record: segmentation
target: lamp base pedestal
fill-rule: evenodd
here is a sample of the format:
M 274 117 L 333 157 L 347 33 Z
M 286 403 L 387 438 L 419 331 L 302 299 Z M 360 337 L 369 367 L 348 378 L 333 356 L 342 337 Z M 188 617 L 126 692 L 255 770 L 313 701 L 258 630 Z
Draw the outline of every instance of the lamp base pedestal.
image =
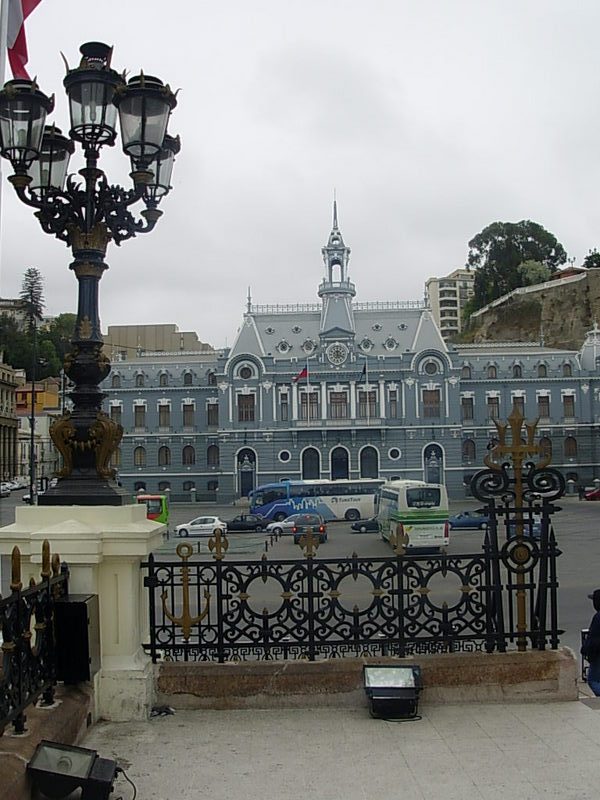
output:
M 103 480 L 94 475 L 88 476 L 80 475 L 59 479 L 57 486 L 49 487 L 44 494 L 38 495 L 38 506 L 119 506 L 132 504 L 132 495 L 113 480 Z

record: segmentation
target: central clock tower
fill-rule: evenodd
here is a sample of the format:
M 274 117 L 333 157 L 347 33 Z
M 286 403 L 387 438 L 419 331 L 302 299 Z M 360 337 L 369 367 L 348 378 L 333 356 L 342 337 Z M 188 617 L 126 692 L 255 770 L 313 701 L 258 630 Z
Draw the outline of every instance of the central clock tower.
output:
M 321 249 L 326 270 L 326 276 L 319 286 L 318 295 L 322 300 L 322 307 L 319 332 L 322 348 L 329 363 L 339 367 L 347 361 L 354 341 L 355 331 L 352 304 L 352 299 L 356 293 L 355 287 L 346 274 L 351 249 L 346 246 L 338 226 L 337 211 L 337 203 L 334 199 L 333 212 L 333 225 L 327 244 Z

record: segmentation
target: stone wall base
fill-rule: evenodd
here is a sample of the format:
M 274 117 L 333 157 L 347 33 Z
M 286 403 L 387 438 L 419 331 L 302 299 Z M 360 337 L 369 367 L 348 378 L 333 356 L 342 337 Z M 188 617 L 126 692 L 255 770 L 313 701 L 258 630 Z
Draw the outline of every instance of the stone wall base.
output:
M 154 701 L 154 685 L 152 663 L 148 662 L 136 669 L 118 669 L 112 670 L 102 669 L 97 678 L 97 717 L 114 722 L 123 722 L 137 720 L 144 720 L 148 718 Z
M 365 703 L 362 672 L 364 664 L 419 664 L 422 669 L 424 688 L 421 698 L 424 703 L 503 702 L 561 701 L 577 699 L 578 661 L 569 647 L 558 650 L 499 653 L 439 654 L 404 659 L 390 658 L 349 658 L 324 661 L 242 662 L 222 664 L 201 662 L 189 663 L 164 662 L 156 666 L 156 702 L 177 708 L 198 709 L 271 708 L 329 706 L 354 706 Z

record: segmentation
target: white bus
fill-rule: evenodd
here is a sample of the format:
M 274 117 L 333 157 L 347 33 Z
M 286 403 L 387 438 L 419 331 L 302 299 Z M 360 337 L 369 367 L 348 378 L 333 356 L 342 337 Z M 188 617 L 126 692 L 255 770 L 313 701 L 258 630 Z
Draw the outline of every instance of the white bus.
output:
M 449 545 L 449 513 L 446 487 L 440 484 L 431 484 L 416 480 L 395 480 L 384 483 L 379 490 L 376 500 L 377 509 L 376 514 L 382 538 L 389 542 L 391 537 L 406 535 L 408 539 L 406 546 L 407 551 L 419 549 L 443 549 Z
M 336 480 L 286 480 L 260 486 L 249 493 L 250 511 L 276 521 L 284 520 L 289 515 L 301 512 L 319 513 L 326 521 L 338 519 L 352 521 L 373 517 L 375 510 L 375 502 L 377 491 L 384 481 L 380 479 L 366 479 L 348 480 L 340 479 Z

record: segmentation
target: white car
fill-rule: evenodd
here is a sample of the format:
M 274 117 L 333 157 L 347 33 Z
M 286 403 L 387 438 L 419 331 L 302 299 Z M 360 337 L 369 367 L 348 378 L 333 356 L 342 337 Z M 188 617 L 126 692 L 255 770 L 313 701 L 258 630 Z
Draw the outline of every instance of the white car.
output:
M 187 523 L 176 525 L 175 530 L 176 534 L 181 537 L 194 536 L 211 536 L 217 528 L 223 533 L 227 533 L 227 524 L 217 516 L 200 516 Z
M 9 497 L 11 492 L 11 488 L 9 484 L 6 482 L 1 482 L 0 485 L 0 497 Z
M 293 514 L 281 521 L 272 522 L 267 525 L 266 530 L 268 532 L 276 532 L 282 534 L 291 534 L 292 529 L 299 518 L 305 515 L 304 513 L 300 514 Z

